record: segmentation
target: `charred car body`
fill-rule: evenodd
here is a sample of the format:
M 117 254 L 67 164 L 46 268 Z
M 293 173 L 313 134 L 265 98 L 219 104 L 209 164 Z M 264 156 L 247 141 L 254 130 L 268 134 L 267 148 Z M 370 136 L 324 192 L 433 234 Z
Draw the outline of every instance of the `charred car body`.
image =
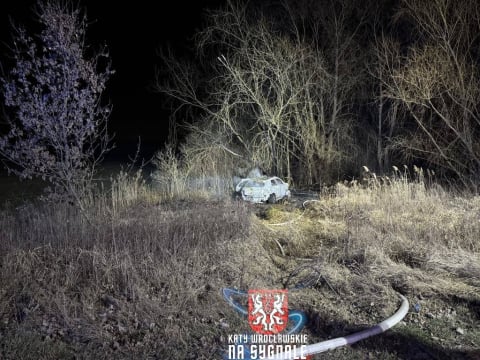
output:
M 290 195 L 289 185 L 277 177 L 258 177 L 254 178 L 244 178 L 235 186 L 235 196 L 246 201 L 257 203 L 275 203 L 279 200 L 288 199 Z

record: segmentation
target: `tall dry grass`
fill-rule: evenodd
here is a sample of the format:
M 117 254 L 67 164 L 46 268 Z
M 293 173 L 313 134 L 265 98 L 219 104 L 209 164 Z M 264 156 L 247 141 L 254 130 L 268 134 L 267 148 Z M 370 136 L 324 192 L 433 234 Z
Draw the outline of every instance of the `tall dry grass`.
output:
M 371 324 L 392 314 L 398 305 L 397 292 L 406 295 L 412 305 L 418 306 L 419 312 L 412 311 L 394 336 L 410 339 L 410 352 L 399 339 L 396 344 L 381 338 L 365 342 L 367 348 L 375 351 L 371 353 L 348 349 L 324 356 L 326 358 L 351 359 L 372 357 L 379 358 L 448 358 L 461 359 L 479 355 L 480 319 L 480 196 L 472 194 L 454 194 L 431 182 L 420 168 L 408 172 L 396 170 L 390 177 L 379 177 L 367 172 L 364 181 L 338 184 L 315 201 L 305 203 L 305 209 L 291 209 L 288 205 L 271 208 L 260 222 L 260 231 L 284 276 L 284 282 L 291 286 L 296 284 L 307 285 L 299 298 L 300 306 L 310 312 L 312 321 L 311 332 L 319 339 L 346 334 L 356 329 L 355 324 Z
M 232 182 L 234 165 L 218 154 L 215 154 L 215 147 L 202 151 L 193 151 L 193 149 L 184 149 L 183 155 L 177 155 L 173 149 L 167 146 L 164 150 L 159 152 L 155 155 L 154 162 L 156 169 L 152 176 L 153 186 L 164 198 L 184 198 L 201 197 L 230 198 L 233 192 L 233 186 Z
M 0 266 L 2 270 L 0 276 L 0 358 L 10 359 L 43 358 L 74 358 L 77 351 L 84 358 L 145 358 L 180 359 L 197 353 L 199 358 L 212 358 L 220 345 L 219 315 L 210 308 L 222 300 L 218 289 L 232 281 L 218 264 L 228 258 L 227 247 L 248 236 L 250 218 L 248 209 L 244 204 L 225 201 L 164 199 L 145 185 L 140 175 L 132 176 L 120 174 L 109 190 L 85 200 L 84 211 L 67 204 L 29 204 L 17 209 L 6 209 L 0 215 Z

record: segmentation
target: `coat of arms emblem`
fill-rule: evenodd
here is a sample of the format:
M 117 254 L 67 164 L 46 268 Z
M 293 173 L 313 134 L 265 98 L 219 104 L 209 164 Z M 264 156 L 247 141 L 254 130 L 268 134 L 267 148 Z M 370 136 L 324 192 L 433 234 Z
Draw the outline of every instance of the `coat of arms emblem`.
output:
M 277 334 L 286 328 L 288 320 L 288 290 L 271 290 L 260 289 L 256 290 L 248 290 L 248 316 L 250 327 L 257 333 L 266 335 Z

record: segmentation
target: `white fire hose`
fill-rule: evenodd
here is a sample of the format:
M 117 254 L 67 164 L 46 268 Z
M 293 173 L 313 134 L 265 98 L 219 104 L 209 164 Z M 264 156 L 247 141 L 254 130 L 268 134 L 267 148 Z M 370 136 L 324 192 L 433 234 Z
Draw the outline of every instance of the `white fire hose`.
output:
M 407 299 L 403 295 L 399 294 L 399 295 L 402 300 L 402 304 L 395 314 L 374 326 L 365 330 L 346 336 L 320 342 L 303 347 L 302 355 L 304 356 L 311 355 L 331 350 L 342 346 L 349 345 L 369 337 L 377 335 L 391 328 L 401 321 L 406 315 L 409 309 L 409 304 Z M 269 360 L 292 359 L 292 354 L 282 353 L 278 353 L 273 356 L 268 358 Z M 297 360 L 299 355 L 297 352 L 296 356 Z

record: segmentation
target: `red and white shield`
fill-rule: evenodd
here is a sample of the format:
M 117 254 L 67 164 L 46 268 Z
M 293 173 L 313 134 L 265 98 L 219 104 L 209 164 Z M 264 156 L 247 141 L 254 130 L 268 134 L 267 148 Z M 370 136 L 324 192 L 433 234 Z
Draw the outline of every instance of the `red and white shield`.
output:
M 274 290 L 256 289 L 248 291 L 248 318 L 250 326 L 256 333 L 267 335 L 276 334 L 280 332 L 286 328 L 288 321 L 288 290 Z

